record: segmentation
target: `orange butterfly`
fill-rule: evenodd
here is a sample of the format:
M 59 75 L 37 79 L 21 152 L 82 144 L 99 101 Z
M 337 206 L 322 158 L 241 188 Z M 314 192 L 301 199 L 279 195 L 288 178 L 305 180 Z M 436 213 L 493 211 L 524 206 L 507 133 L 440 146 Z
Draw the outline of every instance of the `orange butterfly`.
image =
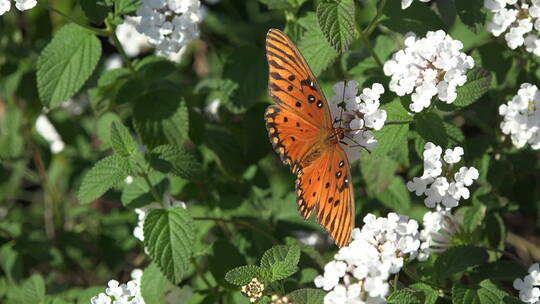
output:
M 282 31 L 270 29 L 266 39 L 266 51 L 269 68 L 269 94 L 276 104 L 267 108 L 265 114 L 266 125 L 271 143 L 283 162 L 291 167 L 293 173 L 297 175 L 296 186 L 298 208 L 305 220 L 316 210 L 317 220 L 331 235 L 340 248 L 351 242 L 351 236 L 355 223 L 355 202 L 350 176 L 349 162 L 346 154 L 339 142 L 345 137 L 346 130 L 340 127 L 334 128 L 331 112 L 326 99 L 314 75 L 306 61 L 292 41 Z

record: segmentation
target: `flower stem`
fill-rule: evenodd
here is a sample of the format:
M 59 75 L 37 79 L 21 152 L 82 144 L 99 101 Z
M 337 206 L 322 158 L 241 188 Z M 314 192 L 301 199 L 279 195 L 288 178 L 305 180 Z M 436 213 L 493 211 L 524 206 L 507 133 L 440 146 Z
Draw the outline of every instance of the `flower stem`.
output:
M 147 173 L 146 173 L 141 174 L 141 175 L 147 184 L 154 199 L 155 200 L 160 204 L 162 208 L 166 208 L 165 207 L 163 200 L 158 193 L 151 182 Z
M 105 22 L 107 29 L 109 29 L 111 33 L 111 37 L 115 46 L 123 59 L 123 60 L 132 73 L 136 72 L 134 68 L 131 60 L 125 51 L 125 50 L 117 36 L 115 29 L 115 28 L 112 27 L 110 22 L 109 19 L 106 19 Z
M 51 11 L 55 13 L 60 15 L 71 22 L 72 22 L 93 32 L 98 35 L 103 36 L 111 36 L 111 32 L 107 30 L 102 29 L 93 27 L 83 23 L 75 19 L 55 8 L 46 3 L 39 1 L 38 4 Z

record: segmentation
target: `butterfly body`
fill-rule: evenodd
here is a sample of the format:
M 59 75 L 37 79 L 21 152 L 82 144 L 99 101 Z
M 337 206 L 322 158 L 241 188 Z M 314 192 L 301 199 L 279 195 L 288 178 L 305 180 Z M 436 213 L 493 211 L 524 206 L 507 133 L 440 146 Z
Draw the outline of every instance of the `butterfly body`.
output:
M 265 119 L 270 141 L 283 163 L 290 166 L 293 173 L 297 175 L 296 184 L 297 203 L 300 213 L 307 219 L 312 213 L 316 214 L 318 223 L 328 230 L 338 245 L 342 247 L 350 242 L 354 221 L 355 210 L 348 158 L 340 143 L 348 131 L 340 126 L 334 127 L 333 119 L 327 101 L 314 75 L 301 54 L 289 38 L 279 30 L 272 29 L 268 33 L 266 43 L 267 56 L 269 67 L 269 88 L 270 96 L 276 104 L 268 107 L 265 113 Z

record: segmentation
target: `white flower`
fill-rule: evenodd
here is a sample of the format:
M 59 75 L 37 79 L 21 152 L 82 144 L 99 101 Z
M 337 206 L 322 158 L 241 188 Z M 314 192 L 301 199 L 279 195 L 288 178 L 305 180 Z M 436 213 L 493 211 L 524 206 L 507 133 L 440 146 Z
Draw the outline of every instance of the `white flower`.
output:
M 50 145 L 51 152 L 55 154 L 64 151 L 65 145 L 62 139 L 56 129 L 48 119 L 44 113 L 38 116 L 35 124 L 36 130 Z
M 474 65 L 474 59 L 460 51 L 463 47 L 461 42 L 453 39 L 443 31 L 439 30 L 435 32 L 429 31 L 425 38 L 418 38 L 412 33 L 407 34 L 405 38 L 405 49 L 396 52 L 389 61 L 385 63 L 383 68 L 385 75 L 391 76 L 389 88 L 399 96 L 411 94 L 410 111 L 419 112 L 431 105 L 431 101 L 436 95 L 440 100 L 449 104 L 454 102 L 457 97 L 456 88 L 463 85 L 466 81 L 466 74 Z
M 423 261 L 427 260 L 432 252 L 441 252 L 452 246 L 451 240 L 454 235 L 459 232 L 461 226 L 453 216 L 449 208 L 442 208 L 438 206 L 435 211 L 429 211 L 424 214 L 423 219 L 423 224 L 424 228 L 420 231 L 420 237 L 421 243 L 418 255 L 418 260 Z
M 92 304 L 146 304 L 142 296 L 140 286 L 141 286 L 142 270 L 138 269 L 134 269 L 131 273 L 132 280 L 127 282 L 126 284 L 121 284 L 115 280 L 111 280 L 108 282 L 108 286 L 105 290 L 105 293 L 100 293 L 92 298 L 91 301 Z
M 413 0 L 401 0 L 401 5 L 402 9 L 406 9 L 407 8 L 411 5 Z M 419 0 L 422 2 L 428 2 L 431 0 Z
M 143 52 L 150 47 L 150 45 L 146 36 L 138 32 L 136 28 L 139 23 L 140 23 L 141 19 L 140 17 L 126 17 L 123 23 L 117 26 L 115 31 L 118 38 L 127 55 L 130 57 L 135 57 L 139 55 Z
M 358 83 L 353 80 L 345 82 L 338 82 L 333 87 L 335 93 L 329 105 L 335 128 L 341 128 L 345 130 L 344 137 L 340 142 L 341 146 L 346 152 L 351 162 L 359 158 L 361 150 L 364 149 L 371 151 L 377 147 L 377 141 L 370 130 L 379 130 L 383 127 L 387 117 L 386 111 L 379 108 L 381 104 L 379 100 L 384 91 L 384 87 L 378 83 L 374 83 L 371 88 L 364 88 L 359 96 L 358 93 Z
M 430 142 L 425 144 L 423 155 L 424 159 L 424 170 L 421 177 L 415 177 L 407 183 L 407 187 L 410 192 L 415 192 L 416 196 L 427 195 L 424 200 L 425 204 L 428 208 L 433 208 L 442 205 L 449 209 L 458 206 L 460 199 L 468 199 L 470 195 L 468 187 L 479 177 L 479 173 L 477 169 L 473 167 L 461 167 L 453 176 L 453 180 L 449 180 L 445 177 L 447 172 L 452 169 L 452 165 L 459 162 L 464 153 L 462 146 L 451 149 L 446 149 L 445 153 L 441 161 L 442 148 Z
M 404 257 L 416 258 L 420 245 L 420 236 L 417 222 L 406 216 L 390 213 L 385 217 L 377 217 L 372 214 L 366 215 L 363 220 L 364 224 L 362 229 L 354 228 L 352 236 L 353 240 L 349 245 L 340 249 L 332 261 L 325 266 L 323 275 L 317 276 L 314 281 L 316 286 L 330 292 L 324 298 L 324 304 L 337 303 L 385 303 L 385 299 L 389 292 L 389 277 L 393 274 L 398 273 L 403 265 Z
M 522 279 L 518 278 L 514 280 L 513 285 L 514 288 L 519 291 L 519 296 L 520 300 L 526 303 L 538 303 L 540 300 L 540 289 L 537 287 L 540 286 L 540 268 L 538 263 L 531 265 L 528 271 L 530 273 Z
M 137 11 L 137 16 L 141 18 L 136 27 L 138 31 L 146 36 L 151 44 L 156 46 L 158 55 L 169 57 L 179 53 L 187 43 L 199 37 L 199 30 L 198 25 L 201 21 L 203 16 L 203 12 L 200 7 L 200 0 L 143 0 L 141 5 Z
M 509 1 L 501 0 L 485 0 L 483 5 L 494 13 L 491 20 L 487 25 L 487 30 L 497 37 L 504 33 L 504 37 L 509 48 L 515 49 L 525 44 L 525 50 L 539 56 L 540 54 L 539 41 L 540 19 L 540 1 L 534 0 L 527 0 L 519 1 L 513 0 Z
M 35 0 L 14 0 L 15 2 L 15 6 L 18 10 L 23 11 L 31 9 L 37 5 L 37 1 Z M 9 11 L 10 11 L 11 7 L 11 1 L 9 0 L 0 0 L 0 16 L 4 14 Z
M 0 15 L 2 15 L 9 11 L 11 8 L 11 4 L 10 0 L 0 0 Z
M 523 83 L 518 91 L 517 95 L 512 98 L 507 104 L 504 104 L 499 107 L 499 114 L 504 117 L 503 121 L 500 126 L 503 133 L 509 135 L 514 145 L 519 149 L 529 143 L 532 149 L 540 149 L 540 92 L 536 86 L 528 83 Z

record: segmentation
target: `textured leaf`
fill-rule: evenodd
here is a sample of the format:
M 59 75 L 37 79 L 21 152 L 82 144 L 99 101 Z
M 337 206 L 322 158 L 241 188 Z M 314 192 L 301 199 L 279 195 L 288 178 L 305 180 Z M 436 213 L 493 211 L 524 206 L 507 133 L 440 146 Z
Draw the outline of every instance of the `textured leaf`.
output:
M 409 124 L 398 124 L 394 125 L 386 125 L 380 130 L 374 131 L 374 135 L 378 142 L 377 148 L 373 151 L 373 154 L 387 154 L 396 149 L 402 149 L 405 145 L 406 137 L 409 130 Z M 387 111 L 388 116 L 387 121 L 407 121 L 411 119 L 399 101 L 399 98 L 381 107 L 381 108 Z
M 271 276 L 271 282 L 284 279 L 292 275 L 298 271 L 298 267 L 296 265 L 292 264 L 288 261 L 284 260 L 285 261 L 278 261 L 272 265 L 271 270 L 270 268 Z
M 398 163 L 394 160 L 384 155 L 377 155 L 364 153 L 360 159 L 360 167 L 363 179 L 370 181 L 367 185 L 367 191 L 370 196 L 374 196 L 385 191 L 392 183 L 395 177 L 394 171 L 398 168 Z
M 135 101 L 134 112 L 134 123 L 135 127 L 145 144 L 151 147 L 155 147 L 159 145 L 169 143 L 181 146 L 188 136 L 189 128 L 189 119 L 188 110 L 178 91 L 166 89 L 157 89 L 143 95 Z
M 494 284 L 488 280 L 484 280 L 477 286 L 465 286 L 455 285 L 452 290 L 452 303 L 457 304 L 499 304 L 507 295 L 507 293 L 500 289 Z
M 139 0 L 116 0 L 114 1 L 115 9 L 115 13 L 119 15 L 124 14 L 129 14 L 135 12 L 140 5 L 141 5 L 141 1 Z
M 476 68 L 468 72 L 467 77 L 467 82 L 463 86 L 456 88 L 457 95 L 457 99 L 451 104 L 460 107 L 464 107 L 470 105 L 476 101 L 486 93 L 489 89 L 491 84 L 492 78 L 491 72 L 481 68 Z
M 141 279 L 141 293 L 144 299 L 146 304 L 157 304 L 164 303 L 164 296 L 166 292 L 170 286 L 169 282 L 156 265 L 153 263 L 144 269 L 143 275 Z
M 286 261 L 296 266 L 298 264 L 300 256 L 300 251 L 299 247 L 294 245 L 290 246 L 283 245 L 279 245 L 271 248 L 264 253 L 261 259 L 261 267 L 269 269 L 276 263 L 280 261 Z
M 327 41 L 317 21 L 315 14 L 309 13 L 305 17 L 299 20 L 300 24 L 307 30 L 298 46 L 309 65 L 315 75 L 318 75 L 332 64 L 339 54 L 336 51 Z
M 397 290 L 391 293 L 387 299 L 387 303 L 392 304 L 408 304 L 421 303 L 420 299 L 419 299 L 417 294 L 415 291 L 407 289 L 403 289 L 401 290 Z
M 150 189 L 147 183 L 143 177 L 134 177 L 132 183 L 125 186 L 122 192 L 121 200 L 123 205 L 128 208 L 138 208 L 149 204 L 156 201 L 150 191 Z M 149 179 L 152 184 L 156 190 L 160 193 L 164 193 L 168 185 L 168 181 L 162 173 L 156 172 L 152 172 L 147 175 L 149 175 Z
M 174 284 L 179 283 L 186 273 L 191 263 L 191 258 L 195 236 L 193 228 L 193 222 L 187 210 L 183 208 L 173 208 L 169 209 L 154 209 L 150 211 L 145 220 L 143 228 L 144 236 L 144 243 L 152 260 L 159 268 L 164 275 Z
M 154 169 L 163 173 L 170 173 L 188 179 L 196 180 L 201 178 L 202 174 L 202 166 L 192 154 L 182 148 L 171 145 L 162 145 L 152 150 L 148 155 L 148 160 L 150 164 Z
M 111 125 L 111 129 L 110 134 L 111 144 L 115 152 L 123 156 L 128 156 L 136 152 L 137 148 L 137 144 L 127 128 L 119 122 L 113 121 Z
M 293 299 L 293 303 L 298 304 L 323 304 L 325 295 L 325 292 L 320 289 L 311 289 L 305 288 L 307 289 L 301 289 L 293 291 L 290 295 Z
M 480 265 L 486 263 L 488 259 L 488 254 L 483 249 L 473 246 L 460 246 L 458 247 L 453 247 L 440 254 L 435 263 L 435 269 L 438 276 L 442 278 L 447 277 L 455 273 L 462 272 L 473 266 Z
M 99 24 L 103 22 L 107 15 L 110 10 L 105 0 L 78 0 L 86 16 L 94 23 Z
M 392 209 L 399 210 L 406 210 L 410 209 L 411 202 L 410 197 L 410 193 L 407 188 L 405 183 L 401 177 L 396 176 L 392 180 L 390 184 L 385 191 L 377 194 L 377 198 L 386 206 Z
M 431 142 L 442 147 L 446 147 L 448 143 L 448 137 L 442 119 L 435 113 L 430 112 L 428 113 L 418 115 L 418 120 L 416 120 L 415 125 L 416 130 L 421 137 L 427 142 Z
M 75 94 L 90 76 L 95 68 L 101 55 L 101 44 L 95 35 L 80 26 L 73 24 L 68 24 L 58 31 L 53 39 L 41 53 L 38 60 L 37 71 L 37 81 L 39 94 L 44 105 L 50 108 L 55 108 Z
M 242 286 L 247 284 L 251 279 L 255 277 L 260 279 L 262 269 L 260 267 L 253 265 L 247 265 L 245 266 L 241 266 L 233 269 L 227 272 L 225 279 L 230 283 L 237 286 Z
M 483 9 L 483 1 L 456 0 L 455 5 L 459 16 L 461 20 L 472 32 L 477 33 L 482 30 L 486 19 L 486 15 Z
M 26 280 L 20 285 L 8 291 L 8 297 L 12 301 L 7 301 L 10 303 L 17 304 L 40 303 L 44 303 L 45 297 L 45 284 L 42 277 L 39 275 L 33 275 Z
M 464 211 L 463 224 L 464 229 L 468 232 L 472 232 L 480 225 L 483 220 L 485 216 L 486 211 L 486 207 L 484 205 L 478 204 L 476 205 L 471 206 L 463 207 L 466 208 L 465 213 Z
M 439 292 L 428 285 L 423 283 L 414 283 L 416 284 L 409 285 L 409 287 L 415 290 L 422 292 L 424 295 L 424 304 L 434 304 L 436 303 L 439 296 Z
M 354 37 L 355 33 L 355 6 L 353 0 L 326 0 L 321 2 L 320 2 L 317 8 L 317 17 L 319 25 L 328 42 L 333 46 L 336 51 L 342 53 L 348 49 L 350 43 Z
M 129 174 L 129 167 L 127 159 L 117 155 L 112 155 L 107 157 L 106 157 L 96 163 L 86 174 L 79 189 L 78 196 L 81 203 L 88 203 L 98 198 L 108 190 L 124 180 Z
M 527 269 L 522 265 L 512 261 L 507 261 L 501 260 L 495 262 L 484 264 L 477 267 L 474 270 L 471 274 L 471 278 L 475 281 L 481 281 L 487 279 L 495 280 L 508 281 L 513 282 L 517 278 L 521 278 L 527 275 Z

